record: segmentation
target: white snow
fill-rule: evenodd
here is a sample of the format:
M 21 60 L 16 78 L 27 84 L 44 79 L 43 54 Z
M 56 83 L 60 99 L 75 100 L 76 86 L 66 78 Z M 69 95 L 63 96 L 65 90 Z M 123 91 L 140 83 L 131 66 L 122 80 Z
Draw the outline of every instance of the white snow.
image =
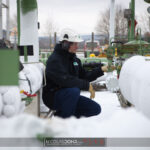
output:
M 105 92 L 96 92 L 96 96 L 94 100 L 100 104 L 102 108 L 101 114 L 97 116 L 86 118 L 77 119 L 73 117 L 66 119 L 62 119 L 58 117 L 54 117 L 50 120 L 43 121 L 43 120 L 35 117 L 23 114 L 9 119 L 5 119 L 1 120 L 0 128 L 4 128 L 0 132 L 0 137 L 36 137 L 37 134 L 42 133 L 46 133 L 55 137 L 113 137 L 140 137 L 138 138 L 146 137 L 150 137 L 150 120 L 141 113 L 137 111 L 134 107 L 129 109 L 125 109 L 121 108 L 117 98 L 116 94 L 104 91 Z M 83 150 L 81 149 L 90 150 L 97 149 L 104 150 L 127 150 L 130 148 L 117 148 L 113 147 L 109 148 L 92 148 L 88 147 L 84 148 L 63 148 L 53 147 L 52 150 L 69 149 L 73 150 L 74 149 Z M 132 150 L 136 149 L 139 150 L 148 150 L 148 148 L 132 148 Z M 87 92 L 82 92 L 82 95 L 89 96 L 91 95 Z M 50 149 L 48 148 L 41 148 L 44 149 Z M 33 149 L 35 148 L 30 148 Z
M 123 66 L 121 70 L 119 82 L 119 84 L 121 91 L 125 98 L 133 104 L 139 110 L 143 112 L 146 116 L 150 118 L 150 61 L 146 58 L 142 56 L 134 56 L 126 61 Z
M 7 92 L 9 90 L 10 86 L 0 86 L 0 93 L 3 94 Z
M 150 137 L 150 120 L 147 118 L 133 107 L 128 109 L 121 108 L 117 98 L 116 94 L 106 91 L 101 92 L 96 92 L 96 96 L 94 100 L 100 104 L 102 108 L 101 114 L 97 116 L 86 118 L 77 119 L 74 117 L 67 119 L 62 119 L 58 117 L 54 117 L 45 121 L 41 119 L 31 116 L 23 114 L 9 119 L 1 119 L 0 128 L 4 128 L 0 132 L 0 137 L 34 137 L 40 133 L 47 133 L 48 135 L 52 134 L 55 137 L 109 137 L 113 138 L 114 137 L 137 137 L 141 138 L 146 137 Z M 87 147 L 85 148 L 76 148 L 77 149 L 94 150 L 92 149 L 114 150 L 118 149 L 119 150 L 128 150 L 128 148 L 91 148 Z M 82 95 L 89 97 L 91 95 L 87 92 L 82 92 Z M 53 147 L 52 150 L 58 150 L 63 149 L 57 147 Z M 147 150 L 147 148 L 137 148 L 137 150 Z M 76 149 L 74 148 L 63 148 L 64 149 Z M 48 148 L 42 148 L 45 149 L 50 149 Z M 30 148 L 33 149 L 35 148 Z
M 112 75 L 114 74 L 111 75 L 110 73 L 110 76 L 108 72 L 108 75 L 106 79 L 106 86 L 108 90 L 109 91 L 113 92 L 117 92 L 119 89 L 119 82 L 117 76 Z
M 33 64 L 24 64 L 24 68 L 19 74 L 19 84 L 20 90 L 23 90 L 31 94 L 33 94 L 37 92 L 42 86 L 43 79 L 43 75 L 45 68 L 45 66 L 41 63 L 37 63 Z M 31 86 L 29 84 L 27 80 L 27 78 L 30 82 Z M 22 98 L 26 97 L 22 94 L 22 96 L 21 94 Z M 30 90 L 31 87 L 31 92 Z
M 22 94 L 20 94 L 20 91 L 24 90 L 24 91 L 29 93 L 27 94 L 34 94 L 39 90 L 41 89 L 43 80 L 43 75 L 45 68 L 43 64 L 41 63 L 36 63 L 32 64 L 24 64 L 24 68 L 19 74 L 19 87 L 15 86 L 0 86 L 0 119 L 1 117 L 5 117 L 9 118 L 14 116 L 23 112 L 25 107 L 25 102 L 22 102 L 21 99 L 27 97 L 26 95 Z M 30 85 L 29 82 L 27 80 L 27 77 L 30 82 Z M 30 88 L 31 86 L 31 90 L 30 92 Z
M 108 92 L 96 92 L 96 96 L 95 101 L 96 101 L 101 105 L 102 109 L 102 111 L 100 115 L 94 117 L 78 119 L 78 121 L 76 118 L 72 117 L 69 119 L 62 119 L 55 117 L 52 118 L 50 125 L 53 129 L 54 131 L 58 131 L 60 133 L 58 137 L 150 137 L 150 120 L 144 116 L 133 107 L 134 108 L 125 109 L 121 108 L 119 102 L 118 102 L 116 94 L 115 94 Z M 88 96 L 90 94 L 86 92 L 82 94 Z
M 117 71 L 115 70 L 112 72 L 108 72 L 106 73 L 105 71 L 104 75 L 98 78 L 94 81 L 92 81 L 93 85 L 94 83 L 101 84 L 99 85 L 105 84 L 108 91 L 115 92 L 117 92 L 119 89 L 119 82 L 117 76 Z
M 0 118 L 3 117 L 7 117 L 9 118 L 14 116 L 22 112 L 23 112 L 25 106 L 24 102 L 21 102 L 20 91 L 18 87 L 16 86 L 4 87 L 6 86 L 1 86 L 0 91 L 1 95 L 0 93 Z

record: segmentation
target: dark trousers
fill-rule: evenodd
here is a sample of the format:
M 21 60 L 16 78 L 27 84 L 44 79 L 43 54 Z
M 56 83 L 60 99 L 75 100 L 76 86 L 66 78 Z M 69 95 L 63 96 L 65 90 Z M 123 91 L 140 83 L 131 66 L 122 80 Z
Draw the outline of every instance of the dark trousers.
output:
M 97 115 L 101 112 L 101 108 L 99 104 L 98 104 L 94 101 L 86 97 L 82 96 L 80 96 L 80 89 L 78 88 L 63 88 L 55 93 L 54 100 L 54 109 L 56 110 L 56 114 L 55 115 L 60 117 L 65 118 L 72 116 L 79 118 L 82 116 L 88 117 L 92 116 Z

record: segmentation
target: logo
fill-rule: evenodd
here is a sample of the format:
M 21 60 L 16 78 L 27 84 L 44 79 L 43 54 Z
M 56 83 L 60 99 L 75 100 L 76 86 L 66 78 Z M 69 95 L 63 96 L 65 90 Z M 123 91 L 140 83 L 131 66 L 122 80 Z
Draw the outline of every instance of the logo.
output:
M 75 66 L 78 66 L 78 63 L 77 62 L 73 62 L 74 67 Z

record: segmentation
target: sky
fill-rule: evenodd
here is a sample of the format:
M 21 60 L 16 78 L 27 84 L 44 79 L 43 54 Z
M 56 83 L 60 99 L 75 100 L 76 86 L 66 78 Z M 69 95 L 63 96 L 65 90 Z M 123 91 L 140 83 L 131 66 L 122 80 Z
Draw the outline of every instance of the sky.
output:
M 44 30 L 45 26 L 47 20 L 51 20 L 52 19 L 57 30 L 59 32 L 64 28 L 70 28 L 76 31 L 80 34 L 90 34 L 91 32 L 95 32 L 95 28 L 98 20 L 100 16 L 100 13 L 104 12 L 106 9 L 110 7 L 110 0 L 37 0 L 38 4 L 38 18 L 40 23 L 40 27 L 39 34 L 42 35 L 44 34 Z M 150 5 L 144 2 L 144 0 L 135 0 L 136 2 L 136 14 L 140 14 L 144 12 L 147 8 Z M 11 17 L 16 14 L 16 0 L 10 0 L 10 11 Z M 117 4 L 121 4 L 124 8 L 128 8 L 129 6 L 129 2 L 132 0 L 116 0 L 115 3 Z M 2 1 L 5 3 L 5 0 Z

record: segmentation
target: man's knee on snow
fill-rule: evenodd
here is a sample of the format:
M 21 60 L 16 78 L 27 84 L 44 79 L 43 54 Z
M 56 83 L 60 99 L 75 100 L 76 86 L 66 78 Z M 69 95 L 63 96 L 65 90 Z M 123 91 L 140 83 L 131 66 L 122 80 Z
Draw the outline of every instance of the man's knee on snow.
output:
M 97 115 L 101 113 L 101 107 L 98 103 L 97 105 L 96 103 L 94 111 L 94 115 Z
M 97 114 L 100 114 L 101 112 L 101 107 L 98 103 L 97 108 Z

